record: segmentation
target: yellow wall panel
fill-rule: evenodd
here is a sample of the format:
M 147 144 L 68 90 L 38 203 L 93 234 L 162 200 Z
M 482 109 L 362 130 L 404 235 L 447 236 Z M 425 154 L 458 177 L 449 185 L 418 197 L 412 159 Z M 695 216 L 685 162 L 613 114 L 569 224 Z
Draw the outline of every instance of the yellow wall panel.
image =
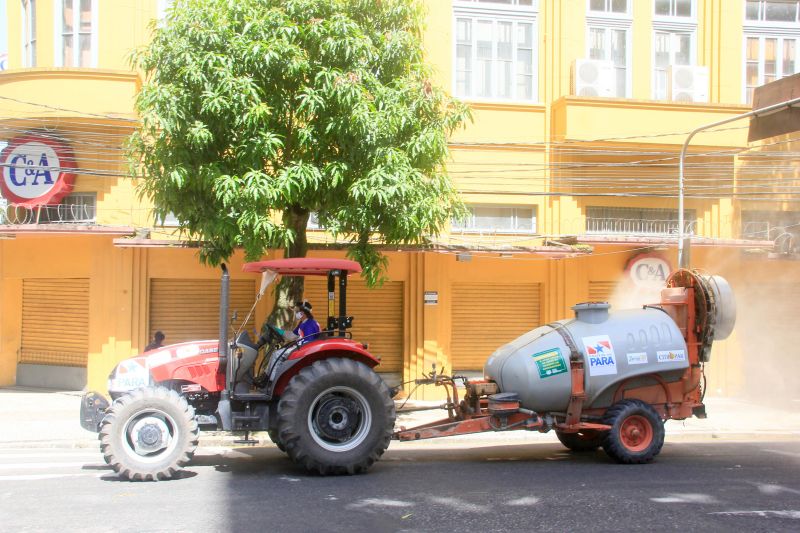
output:
M 403 360 L 404 325 L 403 313 L 404 309 L 404 283 L 399 281 L 388 281 L 378 288 L 369 289 L 364 281 L 357 279 L 348 281 L 347 292 L 347 314 L 354 317 L 353 326 L 350 330 L 354 340 L 368 344 L 370 353 L 381 358 L 381 363 L 376 369 L 380 372 L 397 372 L 402 370 Z M 327 307 L 327 278 L 310 277 L 305 280 L 305 298 L 312 304 L 315 317 L 322 329 L 326 329 Z M 334 310 L 338 316 L 338 304 Z M 336 292 L 338 297 L 338 286 Z
M 489 356 L 500 346 L 541 325 L 541 284 L 519 283 L 455 283 L 452 288 L 451 318 L 453 323 L 451 344 L 453 370 L 481 370 Z

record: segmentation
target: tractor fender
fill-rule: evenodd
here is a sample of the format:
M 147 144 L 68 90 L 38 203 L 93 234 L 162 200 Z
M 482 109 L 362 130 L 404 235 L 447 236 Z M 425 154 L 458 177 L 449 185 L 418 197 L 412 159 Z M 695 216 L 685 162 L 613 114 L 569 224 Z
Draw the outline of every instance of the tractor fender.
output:
M 345 358 L 360 362 L 372 368 L 380 364 L 380 360 L 368 352 L 363 344 L 347 339 L 327 339 L 322 341 L 312 342 L 299 348 L 289 356 L 282 366 L 280 375 L 276 381 L 271 396 L 276 397 L 281 395 L 291 379 L 303 369 L 320 360 L 334 358 Z

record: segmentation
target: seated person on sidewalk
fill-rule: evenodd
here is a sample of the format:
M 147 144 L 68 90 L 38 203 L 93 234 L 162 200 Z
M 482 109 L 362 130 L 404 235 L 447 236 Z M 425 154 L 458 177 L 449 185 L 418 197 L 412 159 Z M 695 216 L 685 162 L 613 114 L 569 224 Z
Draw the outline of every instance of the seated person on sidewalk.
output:
M 145 347 L 144 352 L 148 352 L 149 351 L 158 349 L 162 347 L 165 339 L 164 333 L 160 331 L 156 331 L 155 333 L 153 342 L 152 342 Z

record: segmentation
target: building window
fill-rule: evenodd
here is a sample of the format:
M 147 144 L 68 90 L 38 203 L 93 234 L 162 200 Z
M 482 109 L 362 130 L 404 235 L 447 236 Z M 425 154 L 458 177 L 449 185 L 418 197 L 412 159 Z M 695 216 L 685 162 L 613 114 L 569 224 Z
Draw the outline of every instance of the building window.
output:
M 610 62 L 614 69 L 614 79 L 612 96 L 619 97 L 630 97 L 631 74 L 629 66 L 631 62 L 631 36 L 632 26 L 631 3 L 626 0 L 588 0 L 588 11 L 586 19 L 587 27 L 587 58 L 591 60 L 598 60 Z
M 668 67 L 672 65 L 692 65 L 694 57 L 693 50 L 694 33 L 657 31 L 654 34 L 654 84 L 653 97 L 658 100 L 667 99 L 669 95 L 669 78 Z
M 528 101 L 536 101 L 537 67 L 537 22 L 536 1 L 516 0 L 472 2 L 465 0 L 454 0 L 455 43 L 454 50 L 454 92 L 459 97 Z
M 589 11 L 596 12 L 624 14 L 628 14 L 628 0 L 589 0 Z
M 180 223 L 174 213 L 170 211 L 165 215 L 161 218 L 157 218 L 156 225 L 162 227 L 179 227 Z
M 654 12 L 657 17 L 693 17 L 693 0 L 655 0 L 654 5 L 655 10 Z
M 755 88 L 798 72 L 797 51 L 799 37 L 763 36 L 747 35 L 745 39 L 745 58 L 746 62 L 745 73 L 745 80 L 746 102 L 752 105 Z
M 532 7 L 536 4 L 536 0 L 456 0 L 461 3 L 486 4 L 494 5 L 523 6 Z
M 157 17 L 158 20 L 163 20 L 166 16 L 167 10 L 171 8 L 175 0 L 158 0 L 158 4 L 157 9 L 158 10 Z
M 653 32 L 653 98 L 659 100 L 670 98 L 669 75 L 669 66 L 694 65 L 696 61 L 696 36 L 697 28 L 695 0 L 655 0 L 654 5 Z
M 625 97 L 629 95 L 629 81 L 630 73 L 628 68 L 629 60 L 629 38 L 630 30 L 626 28 L 617 28 L 589 26 L 589 46 L 588 55 L 589 59 L 610 61 L 614 67 L 615 79 L 613 96 L 620 97 Z
M 745 8 L 744 37 L 744 68 L 743 95 L 745 102 L 752 105 L 755 88 L 762 85 L 796 73 L 800 70 L 797 59 L 797 49 L 800 38 L 800 0 L 761 0 L 751 1 L 747 0 Z
M 764 240 L 778 240 L 787 233 L 800 245 L 800 212 L 784 211 L 777 211 L 749 210 L 742 212 L 742 219 L 741 236 L 743 239 Z
M 36 44 L 36 0 L 22 0 L 21 4 L 23 20 L 22 22 L 23 52 L 23 59 L 22 63 L 24 67 L 36 67 L 37 63 Z
M 678 235 L 678 211 L 669 209 L 590 206 L 586 208 L 586 234 L 656 235 L 661 236 Z M 694 210 L 685 210 L 684 217 L 684 232 L 688 235 L 695 234 L 696 216 Z
M 792 23 L 800 21 L 800 0 L 746 0 L 746 20 L 751 21 L 774 22 L 788 22 Z
M 323 230 L 326 228 L 320 222 L 319 218 L 319 214 L 316 212 L 310 212 L 307 224 L 307 229 L 312 230 Z
M 452 220 L 452 232 L 473 233 L 481 233 L 485 232 L 496 233 L 536 233 L 536 220 L 535 209 L 531 207 L 501 206 L 468 206 L 469 215 L 464 220 Z
M 59 67 L 95 67 L 97 63 L 97 0 L 58 0 L 56 12 L 56 58 Z

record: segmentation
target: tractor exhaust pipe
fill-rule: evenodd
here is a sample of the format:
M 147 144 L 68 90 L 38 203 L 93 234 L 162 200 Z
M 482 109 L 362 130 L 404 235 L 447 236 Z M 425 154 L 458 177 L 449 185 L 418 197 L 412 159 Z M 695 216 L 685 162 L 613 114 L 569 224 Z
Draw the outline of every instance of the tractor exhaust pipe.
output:
M 229 325 L 228 320 L 230 285 L 230 276 L 226 265 L 222 263 L 221 268 L 223 273 L 221 279 L 219 321 L 219 356 L 221 360 L 226 362 L 226 379 L 227 383 L 231 383 L 233 377 L 231 374 L 231 366 L 229 358 L 228 333 L 228 329 Z
M 217 414 L 220 424 L 224 430 L 228 431 L 232 429 L 230 405 L 230 392 L 234 378 L 233 367 L 228 340 L 228 318 L 230 286 L 230 276 L 225 264 L 221 264 L 221 268 L 223 273 L 221 277 L 219 338 L 218 355 L 220 359 L 220 365 L 225 365 L 226 379 L 226 388 L 220 394 L 220 400 L 217 407 Z

